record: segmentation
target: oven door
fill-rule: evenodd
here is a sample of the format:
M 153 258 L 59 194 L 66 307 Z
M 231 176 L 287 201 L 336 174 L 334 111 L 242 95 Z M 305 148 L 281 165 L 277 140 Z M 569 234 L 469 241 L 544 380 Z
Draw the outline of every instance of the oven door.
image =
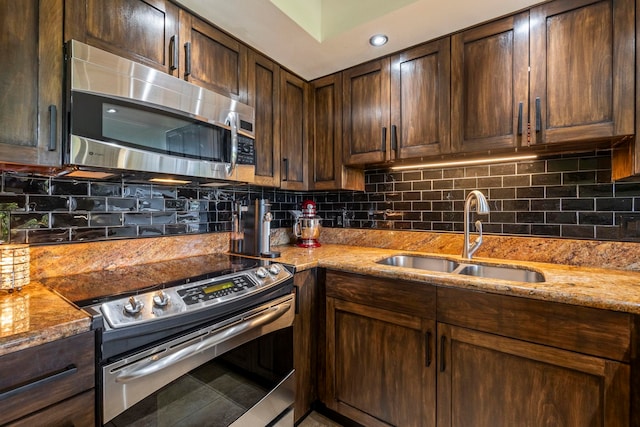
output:
M 295 383 L 293 375 L 293 346 L 292 327 L 295 310 L 294 296 L 288 295 L 272 302 L 212 325 L 105 365 L 102 369 L 103 422 L 110 426 L 129 425 L 192 425 L 245 426 L 268 425 L 277 420 L 289 418 L 295 395 Z

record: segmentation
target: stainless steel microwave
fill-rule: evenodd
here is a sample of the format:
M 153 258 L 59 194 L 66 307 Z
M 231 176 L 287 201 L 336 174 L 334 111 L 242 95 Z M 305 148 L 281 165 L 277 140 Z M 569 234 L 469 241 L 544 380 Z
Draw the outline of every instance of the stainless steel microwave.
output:
M 66 45 L 66 118 L 67 136 L 63 153 L 63 164 L 75 171 L 101 171 L 115 174 L 147 177 L 186 178 L 203 182 L 215 181 L 253 182 L 255 174 L 255 150 L 254 109 L 228 97 L 197 86 L 157 70 L 73 40 Z

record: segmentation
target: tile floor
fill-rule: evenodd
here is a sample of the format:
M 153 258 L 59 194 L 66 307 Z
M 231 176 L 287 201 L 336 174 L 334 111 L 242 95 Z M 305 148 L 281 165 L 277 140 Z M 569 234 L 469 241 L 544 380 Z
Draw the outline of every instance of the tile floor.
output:
M 316 412 L 311 412 L 297 427 L 342 427 L 341 425 L 327 418 Z

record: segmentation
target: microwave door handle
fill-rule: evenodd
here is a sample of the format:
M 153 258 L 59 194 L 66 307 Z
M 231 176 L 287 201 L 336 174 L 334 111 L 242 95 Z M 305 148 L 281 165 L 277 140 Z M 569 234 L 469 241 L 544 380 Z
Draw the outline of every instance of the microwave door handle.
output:
M 209 349 L 220 343 L 253 329 L 257 329 L 275 321 L 281 317 L 291 309 L 291 303 L 285 303 L 270 308 L 264 312 L 218 331 L 212 331 L 209 337 L 202 339 L 197 337 L 194 343 L 162 358 L 150 357 L 139 363 L 134 364 L 128 369 L 123 370 L 114 380 L 119 383 L 128 383 L 135 380 L 152 374 L 181 362 L 193 356 Z
M 230 162 L 227 166 L 227 175 L 231 175 L 233 172 L 237 164 L 238 154 L 238 134 L 236 117 L 236 113 L 230 113 L 228 117 L 228 121 L 231 129 L 231 155 Z

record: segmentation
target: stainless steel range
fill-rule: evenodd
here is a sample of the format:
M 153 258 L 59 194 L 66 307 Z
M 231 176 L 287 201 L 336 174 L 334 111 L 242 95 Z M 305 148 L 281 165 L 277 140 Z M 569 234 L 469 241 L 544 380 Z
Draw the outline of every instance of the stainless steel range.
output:
M 264 262 L 260 260 L 220 255 L 218 266 L 212 265 L 207 273 L 111 295 L 100 295 L 76 302 L 91 314 L 100 344 L 97 371 L 99 419 L 106 425 L 201 425 L 224 426 L 293 425 L 294 384 L 292 327 L 295 310 L 292 268 L 281 264 Z

